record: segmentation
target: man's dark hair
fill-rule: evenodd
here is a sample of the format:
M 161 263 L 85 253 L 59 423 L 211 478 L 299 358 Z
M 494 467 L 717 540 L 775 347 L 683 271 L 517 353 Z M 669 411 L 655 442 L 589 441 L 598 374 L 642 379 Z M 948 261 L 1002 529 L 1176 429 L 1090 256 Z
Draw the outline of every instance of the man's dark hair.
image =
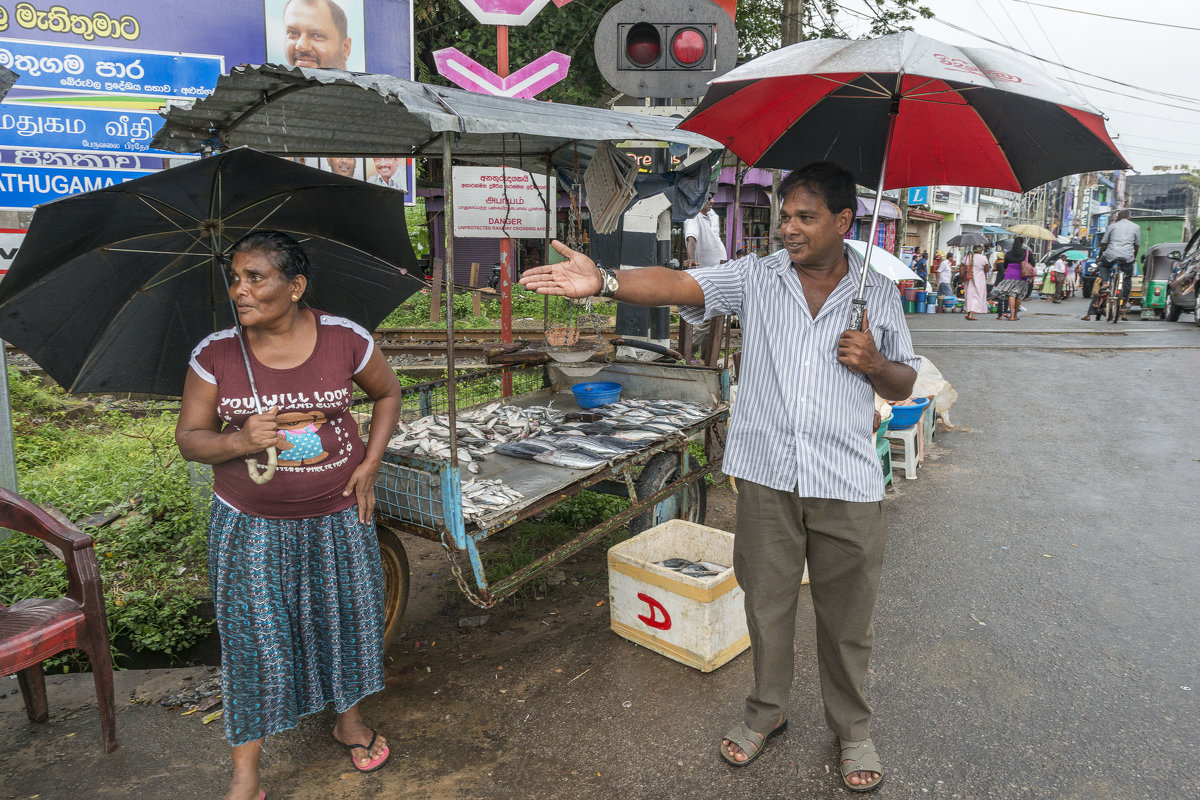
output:
M 798 187 L 804 188 L 823 197 L 826 205 L 832 214 L 837 215 L 842 209 L 850 209 L 853 215 L 857 213 L 857 197 L 855 181 L 849 172 L 836 164 L 827 161 L 812 163 L 788 174 L 780 185 L 780 197 L 786 199 L 792 190 Z
M 322 5 L 328 10 L 342 40 L 345 40 L 348 36 L 348 22 L 346 14 L 339 4 L 331 0 L 287 0 L 283 9 L 283 13 L 286 14 L 287 8 L 294 2 L 300 2 L 308 6 Z
M 1117 220 L 1129 219 L 1131 215 L 1131 209 L 1122 209 L 1117 212 L 1116 217 Z
M 292 236 L 283 232 L 268 230 L 258 230 L 244 236 L 230 249 L 230 258 L 237 253 L 259 254 L 265 257 L 273 267 L 279 270 L 286 280 L 290 281 L 299 276 L 305 276 L 307 283 L 304 294 L 308 294 L 308 289 L 312 284 L 310 273 L 310 259 L 304 247 Z

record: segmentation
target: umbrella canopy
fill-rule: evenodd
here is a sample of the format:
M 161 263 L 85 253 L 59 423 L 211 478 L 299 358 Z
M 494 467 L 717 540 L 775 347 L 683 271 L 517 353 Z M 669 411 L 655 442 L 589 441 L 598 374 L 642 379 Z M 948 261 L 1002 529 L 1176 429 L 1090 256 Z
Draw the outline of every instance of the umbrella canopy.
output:
M 1008 227 L 1007 230 L 1012 233 L 1029 239 L 1037 239 L 1054 242 L 1058 242 L 1058 237 L 1051 231 L 1043 227 L 1031 224 L 1019 224 Z
M 921 277 L 896 257 L 887 251 L 877 246 L 871 245 L 870 267 L 877 272 L 894 281 L 907 280 L 919 280 Z M 846 242 L 861 255 L 865 257 L 867 249 L 867 243 L 859 240 L 846 240 Z
M 962 246 L 966 247 L 975 246 L 987 246 L 991 244 L 985 235 L 978 233 L 963 233 L 952 237 L 946 241 L 948 246 Z
M 303 243 L 313 263 L 305 300 L 311 307 L 349 318 L 370 329 L 425 283 L 408 272 L 416 264 L 405 226 L 402 192 L 311 168 L 248 149 L 238 149 L 104 189 L 64 198 L 38 208 L 18 255 L 0 287 L 0 336 L 25 351 L 69 392 L 131 391 L 165 395 L 181 395 L 190 350 L 206 335 L 234 323 L 223 273 L 229 247 L 249 231 L 267 229 L 289 232 Z
M 829 160 L 849 170 L 861 185 L 874 186 L 882 180 L 884 189 L 939 184 L 990 187 L 1022 192 L 1064 175 L 1128 166 L 1109 138 L 1100 112 L 1040 69 L 1005 51 L 952 46 L 909 31 L 871 39 L 855 40 L 818 39 L 792 45 L 752 60 L 714 80 L 700 104 L 679 126 L 721 142 L 748 163 L 762 167 L 796 168 L 812 161 Z

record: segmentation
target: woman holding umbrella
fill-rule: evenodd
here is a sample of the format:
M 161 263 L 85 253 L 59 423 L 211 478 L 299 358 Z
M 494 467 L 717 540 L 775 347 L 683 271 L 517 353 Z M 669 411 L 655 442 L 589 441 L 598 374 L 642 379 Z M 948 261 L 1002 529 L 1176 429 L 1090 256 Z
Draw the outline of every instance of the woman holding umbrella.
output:
M 400 414 L 400 385 L 367 331 L 350 321 L 300 305 L 308 286 L 309 259 L 303 247 L 288 234 L 258 230 L 233 246 L 230 291 L 240 325 L 209 335 L 192 352 L 175 439 L 185 458 L 214 466 L 214 493 L 209 532 L 209 571 L 221 641 L 226 735 L 232 746 L 234 772 L 226 800 L 259 800 L 266 796 L 259 783 L 258 764 L 265 736 L 297 726 L 300 717 L 334 704 L 338 714 L 332 737 L 351 751 L 352 765 L 361 772 L 382 768 L 389 754 L 385 739 L 364 725 L 357 704 L 383 687 L 384 586 L 373 519 L 375 478 L 388 437 L 373 436 L 365 449 L 348 406 L 355 383 L 373 400 L 372 430 L 393 430 Z M 269 484 L 253 480 L 244 462 L 272 445 L 279 450 L 277 474 Z
M 1012 248 L 1005 253 L 1005 270 L 1003 279 L 996 284 L 994 291 L 998 299 L 998 304 L 1007 300 L 1008 312 L 1005 318 L 1011 320 L 1017 320 L 1022 300 L 1030 294 L 1030 282 L 1025 276 L 1032 268 L 1032 255 L 1025 245 L 1025 237 L 1017 236 Z
M 964 307 L 966 320 L 975 320 L 979 318 L 974 315 L 980 313 L 987 313 L 988 307 L 986 289 L 986 274 L 988 270 L 988 261 L 982 254 L 982 247 L 977 245 L 972 248 L 964 257 L 960 270 L 964 286 Z

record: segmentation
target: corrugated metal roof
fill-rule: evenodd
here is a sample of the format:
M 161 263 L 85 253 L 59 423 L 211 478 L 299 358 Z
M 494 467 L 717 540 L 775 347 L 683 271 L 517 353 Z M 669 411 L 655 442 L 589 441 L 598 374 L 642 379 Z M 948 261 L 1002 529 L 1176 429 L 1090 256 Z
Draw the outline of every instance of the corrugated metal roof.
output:
M 220 78 L 213 94 L 187 107 L 170 108 L 165 115 L 167 121 L 153 142 L 154 147 L 182 153 L 246 146 L 277 155 L 332 156 L 441 156 L 441 133 L 452 132 L 451 149 L 454 157 L 481 163 L 505 163 L 530 169 L 544 165 L 547 155 L 559 166 L 586 165 L 599 141 L 665 141 L 719 150 L 720 145 L 704 136 L 676 129 L 674 119 L 548 102 L 491 96 L 379 75 L 359 74 L 337 70 L 263 66 L 240 66 Z

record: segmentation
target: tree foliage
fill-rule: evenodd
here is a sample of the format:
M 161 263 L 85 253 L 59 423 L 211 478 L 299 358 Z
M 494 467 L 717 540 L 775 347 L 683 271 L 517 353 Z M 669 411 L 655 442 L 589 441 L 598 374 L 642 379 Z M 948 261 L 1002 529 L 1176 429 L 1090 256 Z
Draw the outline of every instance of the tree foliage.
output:
M 526 27 L 509 27 L 509 64 L 511 73 L 553 49 L 572 57 L 568 77 L 540 94 L 538 99 L 592 106 L 606 106 L 617 93 L 600 75 L 594 56 L 594 35 L 600 21 L 618 0 L 575 0 L 560 8 L 548 4 Z M 852 38 L 847 28 L 862 31 L 861 35 L 876 36 L 911 28 L 908 23 L 917 17 L 933 17 L 932 12 L 916 0 L 863 0 L 860 11 L 833 0 L 738 0 L 736 23 L 739 41 L 739 60 L 745 60 L 780 47 L 784 6 L 798 5 L 804 38 Z M 432 53 L 452 46 L 493 71 L 497 64 L 496 26 L 480 25 L 458 0 L 425 0 L 414 5 L 417 79 L 431 84 L 452 85 L 437 73 Z

